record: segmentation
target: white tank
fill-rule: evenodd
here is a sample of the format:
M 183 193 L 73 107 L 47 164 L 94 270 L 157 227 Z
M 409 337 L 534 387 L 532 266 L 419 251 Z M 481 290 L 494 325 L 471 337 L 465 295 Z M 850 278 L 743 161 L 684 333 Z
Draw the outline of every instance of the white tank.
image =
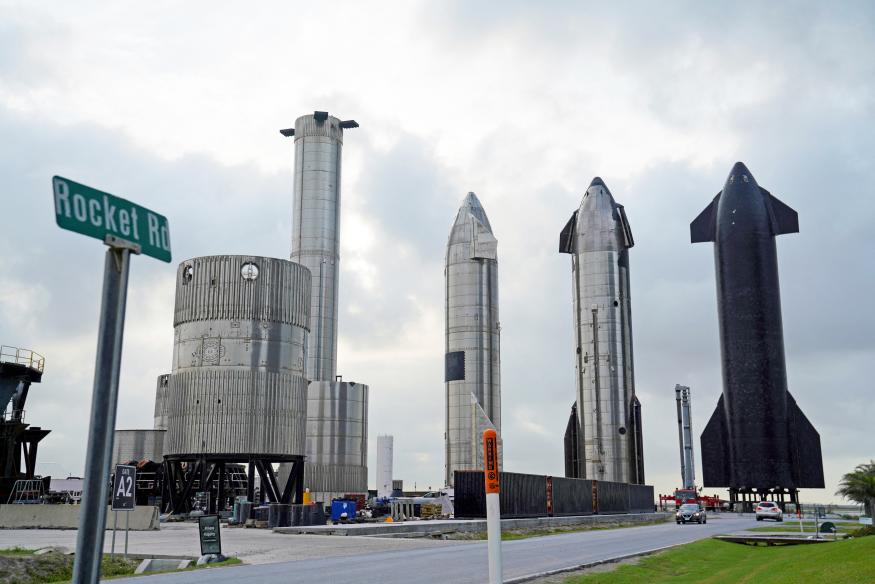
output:
M 382 498 L 388 497 L 392 494 L 393 456 L 393 436 L 389 435 L 379 435 L 377 438 L 377 466 L 376 470 L 377 482 L 377 497 Z

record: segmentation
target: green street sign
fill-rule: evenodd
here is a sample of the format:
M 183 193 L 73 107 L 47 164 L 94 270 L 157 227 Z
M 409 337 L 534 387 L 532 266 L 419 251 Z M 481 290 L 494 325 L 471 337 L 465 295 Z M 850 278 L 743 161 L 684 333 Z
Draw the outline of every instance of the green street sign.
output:
M 141 253 L 166 262 L 171 262 L 171 253 L 169 227 L 166 217 L 126 200 L 55 175 L 52 180 L 55 206 L 56 220 L 59 227 L 105 241 L 108 235 L 139 245 L 141 249 Z

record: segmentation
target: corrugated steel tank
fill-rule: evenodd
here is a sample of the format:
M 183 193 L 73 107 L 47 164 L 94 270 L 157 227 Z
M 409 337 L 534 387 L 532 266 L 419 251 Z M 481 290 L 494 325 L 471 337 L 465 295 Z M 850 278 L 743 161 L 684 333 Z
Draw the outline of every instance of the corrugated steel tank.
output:
M 222 255 L 195 258 L 183 262 L 178 266 L 174 320 L 175 334 L 172 372 L 167 389 L 167 432 L 165 455 L 176 456 L 211 454 L 304 455 L 307 388 L 304 372 L 310 301 L 310 274 L 307 268 L 286 260 L 254 256 Z
M 306 455 L 304 475 L 304 484 L 318 501 L 328 502 L 333 498 L 349 493 L 367 493 L 367 450 L 368 386 L 360 383 L 342 382 L 312 381 L 308 389 Z
M 161 430 L 140 429 L 142 430 L 115 430 L 112 458 L 113 464 L 125 463 L 133 460 L 137 461 L 148 460 L 159 462 L 163 460 L 163 448 L 166 431 Z

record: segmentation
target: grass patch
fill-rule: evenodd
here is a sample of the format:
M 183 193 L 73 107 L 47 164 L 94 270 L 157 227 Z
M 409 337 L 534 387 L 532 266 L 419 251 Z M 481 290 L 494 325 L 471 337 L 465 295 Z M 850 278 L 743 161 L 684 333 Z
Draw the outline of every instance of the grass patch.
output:
M 35 550 L 18 547 L 17 546 L 13 548 L 8 548 L 0 549 L 0 556 L 8 556 L 12 557 L 21 556 L 28 556 L 32 555 Z
M 823 544 L 767 547 L 736 544 L 710 539 L 692 543 L 652 556 L 645 557 L 633 565 L 624 565 L 611 572 L 574 576 L 565 580 L 565 584 L 624 584 L 648 582 L 728 584 L 742 582 L 761 584 L 795 584 L 799 582 L 828 582 L 832 584 L 855 584 L 861 582 L 875 582 L 875 563 L 871 560 L 875 552 L 875 536 Z
M 0 584 L 44 584 L 71 581 L 74 560 L 73 556 L 60 553 L 50 553 L 37 556 L 32 555 L 35 550 L 16 548 L 0 549 Z M 132 576 L 142 560 L 133 558 L 125 559 L 118 553 L 112 560 L 106 553 L 101 560 L 101 580 Z M 199 566 L 193 565 L 181 571 L 191 571 L 243 564 L 241 560 L 235 557 L 231 557 L 222 562 Z M 167 572 L 154 572 L 143 575 L 149 575 Z M 174 572 L 179 570 L 169 570 Z
M 551 528 L 539 528 L 524 530 L 502 530 L 502 541 L 509 541 L 569 533 L 600 530 L 608 530 L 660 524 L 668 522 L 673 517 L 666 517 L 665 519 L 651 520 L 644 522 L 624 522 L 584 525 L 559 526 Z M 487 532 L 471 532 L 459 534 L 453 539 L 487 540 Z
M 748 529 L 747 531 L 756 532 L 792 532 L 799 533 L 799 525 L 798 521 L 786 521 L 782 523 L 778 522 L 773 525 L 770 525 Z M 833 522 L 837 529 L 838 533 L 852 533 L 860 528 L 859 524 L 843 522 Z M 810 521 L 803 521 L 803 527 L 804 533 L 815 534 L 815 523 Z
M 73 564 L 74 560 L 73 556 L 60 553 L 49 553 L 41 555 L 33 555 L 33 550 L 26 550 L 19 547 L 0 551 L 0 584 L 37 584 L 61 582 L 69 582 L 72 578 Z M 104 556 L 101 566 L 101 576 L 110 577 L 133 574 L 139 562 L 138 560 L 125 560 L 119 557 L 110 560 L 108 556 Z

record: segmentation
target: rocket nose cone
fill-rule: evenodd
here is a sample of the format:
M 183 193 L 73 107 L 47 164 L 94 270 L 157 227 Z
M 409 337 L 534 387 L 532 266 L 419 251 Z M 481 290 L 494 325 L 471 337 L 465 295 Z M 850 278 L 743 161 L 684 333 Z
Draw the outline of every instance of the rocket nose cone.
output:
M 730 173 L 737 175 L 744 174 L 751 175 L 748 169 L 744 163 L 738 160 L 734 165 Z
M 596 176 L 592 181 L 590 185 L 590 187 L 597 186 L 601 186 L 605 187 L 606 186 L 602 179 L 600 177 Z
M 463 206 L 468 206 L 472 208 L 481 208 L 482 210 L 482 205 L 474 192 L 468 192 L 463 202 Z
M 491 226 L 485 210 L 474 192 L 468 192 L 461 205 L 455 221 L 454 226 L 470 222 L 471 218 L 475 219 L 485 226 L 491 233 Z M 455 231 L 451 231 L 451 237 Z
M 743 162 L 740 161 L 735 163 L 727 179 L 726 186 L 746 184 L 756 185 L 756 182 L 752 174 Z

